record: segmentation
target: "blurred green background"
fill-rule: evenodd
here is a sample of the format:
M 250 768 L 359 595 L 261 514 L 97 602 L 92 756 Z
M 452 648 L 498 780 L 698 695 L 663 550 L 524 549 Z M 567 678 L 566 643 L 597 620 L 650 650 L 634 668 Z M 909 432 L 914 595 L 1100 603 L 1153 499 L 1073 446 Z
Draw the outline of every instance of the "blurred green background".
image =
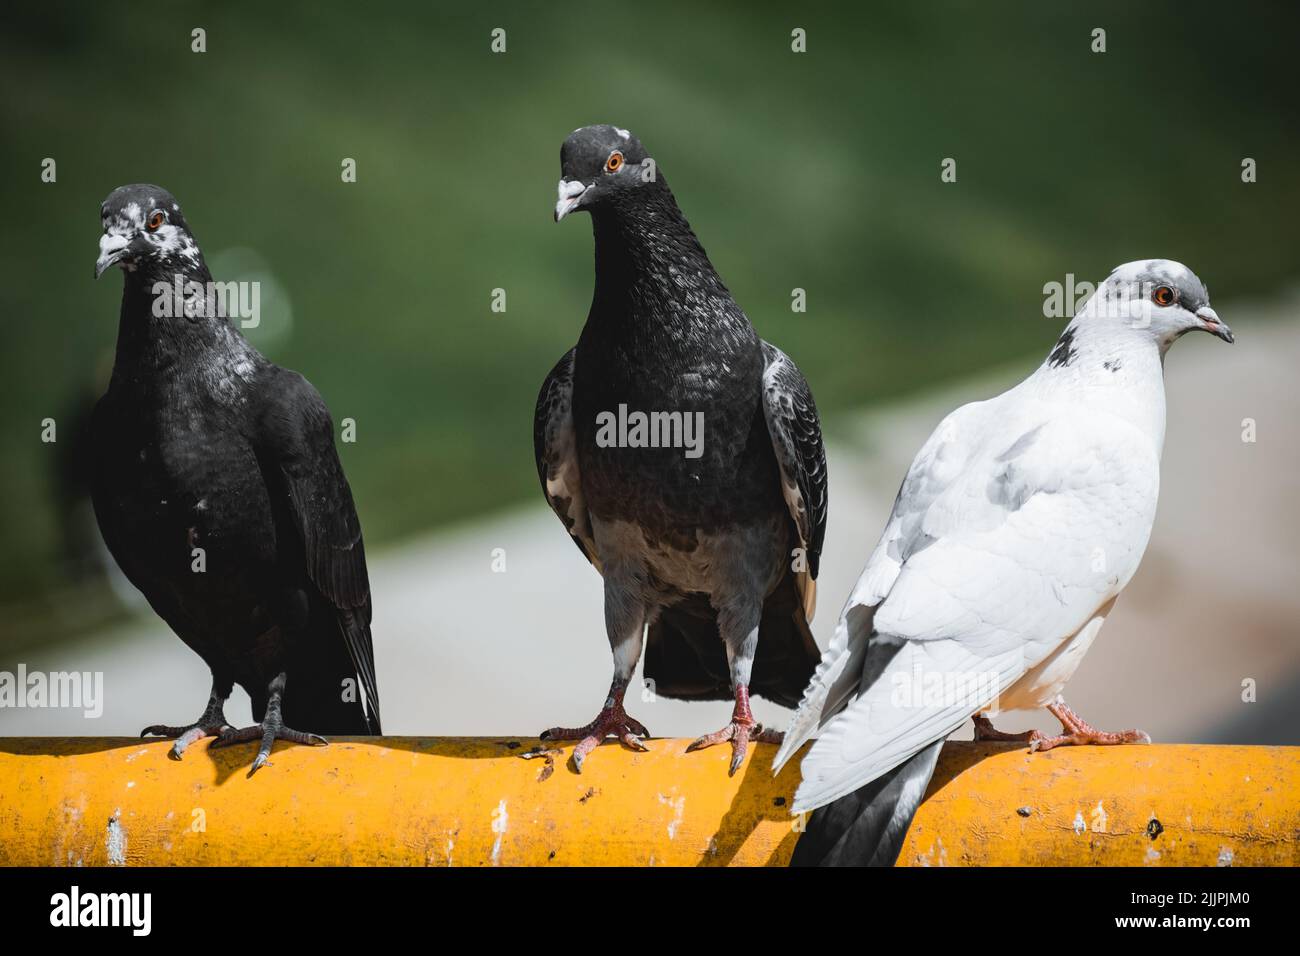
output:
M 1202 274 L 1217 300 L 1276 293 L 1296 280 L 1300 189 L 1293 4 L 945 3 L 875 6 L 448 4 L 167 3 L 8 3 L 0 43 L 0 113 L 3 119 L 0 395 L 0 643 L 11 647 L 88 628 L 119 612 L 97 577 L 74 575 L 79 546 L 65 519 L 75 493 L 65 448 L 40 442 L 42 418 L 71 424 L 104 385 L 116 330 L 120 277 L 91 281 L 103 196 L 124 182 L 155 181 L 178 196 L 219 280 L 222 264 L 263 275 L 264 325 L 249 336 L 276 361 L 306 373 L 339 417 L 356 418 L 358 441 L 341 449 L 371 546 L 538 497 L 530 436 L 535 391 L 552 364 L 577 338 L 590 299 L 592 238 L 586 218 L 551 223 L 560 143 L 571 128 L 599 121 L 630 127 L 647 143 L 722 275 L 761 333 L 793 355 L 811 381 L 832 439 L 838 413 L 1049 347 L 1063 322 L 1042 317 L 1044 282 L 1099 278 L 1119 262 L 1153 255 L 1180 259 Z M 939 182 L 942 158 L 957 158 L 957 184 Z M 357 159 L 358 183 L 340 182 L 341 158 Z M 1259 183 L 1241 183 L 1240 162 L 1257 159 Z M 806 29 L 808 53 L 791 53 L 791 28 Z M 489 52 L 492 28 L 506 29 L 507 53 Z M 1107 29 L 1107 53 L 1090 52 L 1092 28 Z M 792 288 L 807 289 L 808 312 L 791 313 Z M 43 158 L 57 159 L 57 183 L 40 182 Z M 192 28 L 207 30 L 207 53 L 191 53 Z M 489 310 L 496 287 L 507 290 L 507 312 Z

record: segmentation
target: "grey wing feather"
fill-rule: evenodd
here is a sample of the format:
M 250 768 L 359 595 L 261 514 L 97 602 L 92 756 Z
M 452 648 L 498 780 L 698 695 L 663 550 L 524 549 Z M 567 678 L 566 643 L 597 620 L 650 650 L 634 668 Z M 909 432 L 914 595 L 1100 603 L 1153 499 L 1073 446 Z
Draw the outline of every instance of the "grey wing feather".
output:
M 536 406 L 534 425 L 534 448 L 539 479 L 547 501 L 586 558 L 599 570 L 600 565 L 582 490 L 576 450 L 576 439 L 572 414 L 573 373 L 576 354 L 576 347 L 564 355 L 549 373 L 540 390 Z
M 782 477 L 785 498 L 806 552 L 810 578 L 816 579 L 824 538 L 828 506 L 828 478 L 824 445 L 816 406 L 808 383 L 793 361 L 777 348 L 764 341 L 765 369 L 763 379 L 763 400 L 765 416 Z
M 891 866 L 896 862 L 912 820 L 922 801 L 934 771 L 944 740 L 940 739 L 925 747 L 906 762 L 867 784 L 858 790 L 813 811 L 792 855 L 791 866 Z
M 283 479 L 293 519 L 301 538 L 309 577 L 323 597 L 337 609 L 339 629 L 366 695 L 367 721 L 373 733 L 380 734 L 379 699 L 370 626 L 372 607 L 362 533 L 353 498 L 334 444 L 333 427 L 329 411 L 316 389 L 299 374 L 276 368 L 273 379 L 263 393 L 266 397 L 260 418 L 259 454 Z

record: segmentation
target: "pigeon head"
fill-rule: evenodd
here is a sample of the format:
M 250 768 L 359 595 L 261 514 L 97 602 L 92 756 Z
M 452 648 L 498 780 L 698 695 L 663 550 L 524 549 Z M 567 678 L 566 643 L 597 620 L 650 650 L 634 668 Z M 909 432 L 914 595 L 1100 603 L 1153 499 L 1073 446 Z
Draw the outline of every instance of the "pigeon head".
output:
M 589 212 L 630 200 L 645 190 L 655 188 L 661 181 L 642 144 L 628 130 L 609 125 L 595 125 L 578 129 L 571 133 L 561 148 L 562 177 L 558 184 L 555 222 L 559 221 L 571 212 L 585 210 Z
M 191 273 L 202 267 L 201 253 L 175 198 L 166 190 L 151 184 L 134 184 L 117 188 L 104 200 L 101 210 L 103 228 L 95 270 L 96 279 L 115 264 L 127 272 L 156 277 L 177 273 Z
M 1210 306 L 1208 292 L 1202 281 L 1185 265 L 1171 260 L 1152 259 L 1131 262 L 1117 267 L 1099 288 L 1086 306 L 1083 315 L 1090 322 L 1120 322 L 1133 329 L 1146 331 L 1164 351 L 1175 340 L 1189 331 L 1206 331 L 1229 343 L 1234 341 L 1234 334 Z

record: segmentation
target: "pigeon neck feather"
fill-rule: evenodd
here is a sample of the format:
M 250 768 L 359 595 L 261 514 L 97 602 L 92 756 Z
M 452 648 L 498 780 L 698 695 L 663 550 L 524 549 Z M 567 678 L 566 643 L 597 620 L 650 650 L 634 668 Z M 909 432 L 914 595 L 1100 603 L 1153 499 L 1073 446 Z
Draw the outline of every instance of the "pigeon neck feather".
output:
M 112 382 L 120 386 L 129 383 L 146 384 L 163 380 L 188 380 L 196 375 L 202 381 L 219 382 L 245 378 L 266 363 L 261 355 L 223 315 L 186 315 L 173 308 L 171 314 L 159 315 L 159 283 L 173 288 L 178 277 L 181 283 L 196 282 L 207 288 L 212 278 L 201 258 L 197 263 L 178 270 L 175 275 L 166 277 L 144 270 L 125 273 L 125 278 Z
M 620 317 L 635 319 L 704 316 L 735 310 L 734 302 L 666 185 L 661 183 L 657 191 L 592 211 L 595 245 L 595 286 L 592 313 L 603 318 Z
M 1164 351 L 1146 329 L 1103 323 L 1085 316 L 1080 316 L 1070 323 L 1030 381 L 1044 398 L 1083 402 L 1100 412 L 1108 412 L 1128 421 L 1153 439 L 1158 452 L 1163 443 L 1165 427 L 1165 398 L 1163 382 L 1163 363 Z

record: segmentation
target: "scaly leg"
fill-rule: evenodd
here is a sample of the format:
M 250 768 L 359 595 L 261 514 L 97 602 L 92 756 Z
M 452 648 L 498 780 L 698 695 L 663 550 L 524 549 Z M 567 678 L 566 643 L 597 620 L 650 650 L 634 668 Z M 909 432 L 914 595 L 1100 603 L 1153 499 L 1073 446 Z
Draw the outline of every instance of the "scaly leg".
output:
M 1117 732 L 1106 732 L 1095 729 L 1071 710 L 1059 696 L 1054 703 L 1047 705 L 1047 709 L 1061 722 L 1064 732 L 1059 736 L 1042 738 L 1031 742 L 1031 751 L 1046 751 L 1058 746 L 1069 745 L 1116 745 L 1133 743 L 1151 744 L 1150 736 L 1139 730 L 1133 729 Z
M 207 736 L 218 736 L 231 729 L 224 715 L 224 704 L 233 689 L 233 680 L 213 674 L 213 684 L 207 706 L 199 719 L 189 726 L 151 725 L 141 730 L 140 737 L 153 736 L 176 738 L 168 755 L 173 759 L 179 760 L 190 745 Z
M 755 721 L 750 708 L 749 687 L 754 657 L 757 649 L 762 604 L 744 600 L 723 603 L 719 608 L 718 621 L 720 635 L 726 649 L 735 702 L 730 722 L 720 730 L 697 738 L 687 748 L 688 753 L 729 741 L 733 750 L 728 773 L 733 776 L 743 761 L 750 741 L 774 742 L 778 744 L 783 737 L 782 732 L 766 730 Z
M 579 740 L 572 757 L 575 769 L 580 773 L 587 755 L 609 736 L 615 736 L 626 746 L 633 750 L 644 751 L 649 750 L 638 737 L 646 738 L 650 736 L 645 726 L 625 712 L 623 702 L 627 684 L 616 677 L 612 683 L 606 700 L 600 712 L 592 722 L 580 728 L 550 728 L 540 735 L 541 740 Z
M 261 739 L 261 746 L 247 775 L 251 778 L 256 771 L 267 764 L 274 742 L 280 740 L 302 744 L 325 745 L 329 742 L 320 735 L 293 730 L 284 725 L 281 714 L 281 702 L 287 676 L 281 671 L 268 685 L 268 698 L 262 721 L 249 727 L 237 730 L 226 728 L 211 745 L 210 749 Z
M 626 690 L 641 653 L 645 616 L 644 608 L 627 597 L 632 591 L 629 582 L 620 581 L 615 565 L 611 564 L 605 568 L 605 606 L 606 628 L 614 659 L 614 676 L 606 699 L 596 718 L 582 728 L 552 727 L 539 735 L 542 740 L 579 740 L 572 756 L 574 769 L 581 774 L 586 757 L 609 736 L 614 736 L 631 749 L 641 751 L 648 750 L 638 737 L 647 739 L 650 735 L 645 726 L 625 712 L 623 701 Z
M 975 714 L 973 718 L 974 724 L 974 741 L 1002 741 L 1028 743 L 1043 739 L 1043 735 L 1037 730 L 1032 730 L 1021 733 L 1008 733 L 996 730 L 990 719 L 980 714 Z
M 718 731 L 699 737 L 686 748 L 688 753 L 728 741 L 732 747 L 732 757 L 729 767 L 729 776 L 733 776 L 745 757 L 748 743 L 752 741 L 779 744 L 784 738 L 783 732 L 764 728 L 754 720 L 749 703 L 749 693 L 747 684 L 737 684 L 735 688 L 735 703 L 731 720 L 728 725 Z

